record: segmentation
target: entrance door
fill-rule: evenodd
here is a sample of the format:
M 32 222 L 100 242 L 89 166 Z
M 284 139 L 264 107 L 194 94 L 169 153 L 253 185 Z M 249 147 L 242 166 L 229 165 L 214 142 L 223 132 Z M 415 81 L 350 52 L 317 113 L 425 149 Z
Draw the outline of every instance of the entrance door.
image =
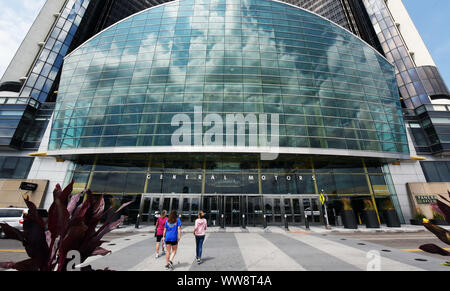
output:
M 320 203 L 318 198 L 303 198 L 302 201 L 302 205 L 303 215 L 307 214 L 307 218 L 310 224 L 319 224 L 322 220 L 322 215 L 320 207 L 319 208 Z
M 266 220 L 268 224 L 271 224 L 273 221 L 273 199 L 271 198 L 264 198 L 264 213 L 266 216 Z
M 279 224 L 283 223 L 282 222 L 282 216 L 283 214 L 281 208 L 281 198 L 274 198 L 273 201 L 273 205 L 274 205 L 273 209 L 274 209 L 273 213 L 274 217 L 274 223 Z
M 293 213 L 294 223 L 298 224 L 302 223 L 303 219 L 301 205 L 300 199 L 298 198 L 294 198 L 292 199 Z
M 225 224 L 228 226 L 240 226 L 241 208 L 241 197 L 239 196 L 224 196 L 224 203 L 225 209 L 224 213 L 225 217 Z
M 160 205 L 161 197 L 157 196 L 148 196 L 142 195 L 139 215 L 140 219 L 140 223 L 147 225 L 155 224 L 156 223 L 155 218 L 156 211 L 160 211 Z
M 186 223 L 190 223 L 191 219 L 190 220 L 191 213 L 190 209 L 191 205 L 191 198 L 187 197 L 183 197 L 182 200 L 182 208 L 181 217 L 182 225 L 185 225 Z
M 292 199 L 288 198 L 283 198 L 284 209 L 285 217 L 287 218 L 285 218 L 289 224 L 292 224 L 294 220 L 293 210 L 292 203 Z
M 155 216 L 156 211 L 161 211 L 166 210 L 168 216 L 174 209 L 178 213 L 183 225 L 192 225 L 196 220 L 198 212 L 200 209 L 201 195 L 171 194 L 143 194 L 141 200 L 140 213 L 139 211 L 140 218 L 140 222 L 144 224 L 152 224 L 156 223 Z
M 180 196 L 163 196 L 163 203 L 161 211 L 164 210 L 166 210 L 168 214 L 169 215 L 174 209 L 179 214 L 181 213 L 179 207 L 180 209 Z
M 284 221 L 284 206 L 284 202 L 281 196 L 265 196 L 264 199 L 264 213 L 266 216 L 266 220 L 268 225 L 281 225 Z
M 222 209 L 222 204 L 219 196 L 204 196 L 203 199 L 203 203 L 202 207 L 204 212 L 205 212 L 206 217 L 209 226 L 219 226 L 220 224 L 220 217 L 223 212 Z
M 193 197 L 191 200 L 191 216 L 190 220 L 191 224 L 195 224 L 195 220 L 197 219 L 199 210 L 200 210 L 200 197 Z
M 263 225 L 263 219 L 262 197 L 260 197 L 251 196 L 247 197 L 248 200 L 247 205 L 248 209 L 247 214 L 248 219 L 247 221 L 248 225 L 255 226 L 260 225 L 258 226 Z

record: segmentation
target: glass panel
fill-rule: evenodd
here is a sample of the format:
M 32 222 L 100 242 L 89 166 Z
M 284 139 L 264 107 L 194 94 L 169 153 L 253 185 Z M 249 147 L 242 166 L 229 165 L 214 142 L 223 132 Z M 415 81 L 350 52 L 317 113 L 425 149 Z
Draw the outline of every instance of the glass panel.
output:
M 266 217 L 267 222 L 269 223 L 273 222 L 273 199 L 269 198 L 265 198 L 264 201 L 264 209 Z
M 216 112 L 224 122 L 227 114 L 254 113 L 244 123 L 255 116 L 259 123 L 262 114 L 268 114 L 267 133 L 272 137 L 272 117 L 279 113 L 280 147 L 308 147 L 395 152 L 409 154 L 405 128 L 394 129 L 396 124 L 404 124 L 397 87 L 394 68 L 371 47 L 347 31 L 305 10 L 289 7 L 264 0 L 247 5 L 222 5 L 222 13 L 234 17 L 205 17 L 210 11 L 216 11 L 216 5 L 204 6 L 202 1 L 181 0 L 180 2 L 166 3 L 163 10 L 145 9 L 127 20 L 113 25 L 76 49 L 65 61 L 60 83 L 56 116 L 63 116 L 68 104 L 75 104 L 73 115 L 86 122 L 81 125 L 55 123 L 52 129 L 59 138 L 51 138 L 51 149 L 97 147 L 101 141 L 101 147 L 172 146 L 172 136 L 177 128 L 170 126 L 173 116 L 179 113 L 189 117 L 193 122 L 194 106 L 203 104 L 204 113 Z M 41 73 L 52 73 L 47 63 L 62 61 L 54 51 L 45 49 L 45 60 L 38 64 L 28 89 L 35 98 L 46 98 L 51 84 Z M 416 86 L 418 76 L 414 70 L 403 71 L 399 77 L 405 84 L 400 90 L 411 94 L 415 102 L 421 101 L 414 94 L 427 97 L 425 90 Z M 228 180 L 236 184 L 235 193 L 258 193 L 257 183 L 246 178 L 247 173 L 237 173 Z M 249 126 L 244 131 L 232 133 L 234 144 L 247 145 L 256 127 Z M 89 128 L 95 121 L 90 112 L 105 116 L 105 126 L 119 128 L 115 133 Z M 388 35 L 388 46 L 395 49 L 389 54 L 401 57 L 404 47 L 397 47 L 398 35 L 392 36 L 389 29 L 383 29 Z M 186 186 L 185 194 L 198 191 L 174 180 L 173 186 L 166 186 L 167 191 L 180 192 Z M 208 180 L 207 187 L 210 193 L 223 193 L 221 183 Z M 286 194 L 299 192 L 295 185 L 282 182 L 279 191 Z M 47 45 L 54 43 L 57 50 L 68 44 L 62 39 L 56 42 L 57 32 Z M 187 16 L 177 8 L 191 6 L 193 14 Z M 407 69 L 412 65 L 410 58 L 403 58 L 400 63 Z M 221 146 L 226 145 L 226 138 L 219 137 L 214 142 Z M 153 122 L 148 123 L 148 113 L 160 113 L 154 116 Z M 392 144 L 393 135 L 399 135 L 399 145 Z M 78 27 L 69 21 L 62 27 Z M 248 36 L 257 36 L 250 44 Z M 107 111 L 98 106 L 108 104 Z M 60 142 L 68 138 L 73 142 Z
M 197 217 L 199 210 L 200 198 L 192 198 L 191 207 L 191 222 L 196 222 L 194 221 L 198 218 Z
M 281 199 L 279 199 L 275 198 L 274 201 L 274 221 L 277 223 L 281 223 L 282 220 L 281 215 Z

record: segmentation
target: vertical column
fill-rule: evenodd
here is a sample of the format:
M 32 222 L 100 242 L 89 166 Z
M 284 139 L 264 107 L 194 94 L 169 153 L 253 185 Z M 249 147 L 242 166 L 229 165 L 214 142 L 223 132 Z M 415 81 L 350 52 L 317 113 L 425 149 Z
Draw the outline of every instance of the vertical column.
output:
M 207 156 L 205 153 L 204 157 L 202 173 L 202 193 L 200 194 L 205 194 L 206 182 L 206 160 Z
M 380 220 L 378 208 L 376 204 L 374 192 L 372 186 L 369 175 L 366 165 L 365 160 L 362 158 L 361 160 L 363 165 L 364 171 L 368 185 L 371 197 L 372 202 L 377 215 L 378 222 L 381 224 L 381 220 Z
M 315 190 L 315 194 L 319 195 L 319 192 L 317 184 L 317 177 L 315 171 L 313 160 L 312 156 L 310 159 L 310 163 L 312 171 L 312 177 L 314 185 Z
M 148 159 L 147 169 L 146 174 L 146 178 L 144 188 L 144 193 L 148 193 L 148 186 L 149 180 L 148 176 L 150 175 L 151 169 L 151 163 L 153 155 L 150 155 Z
M 257 161 L 258 159 L 257 163 L 258 171 L 258 182 L 259 194 L 262 195 L 263 191 L 262 193 L 262 188 L 261 171 L 261 159 L 259 157 L 261 156 L 257 156 Z
M 88 181 L 86 187 L 86 189 L 90 189 L 93 178 L 95 172 L 96 166 L 98 162 L 98 155 L 96 155 L 94 161 L 94 163 L 92 167 Z M 85 201 L 87 198 L 86 194 L 83 201 Z
M 98 162 L 98 156 L 97 154 L 94 160 L 94 163 L 91 170 L 87 185 L 86 186 L 87 189 L 90 189 L 93 178 L 94 173 L 96 168 L 96 166 Z

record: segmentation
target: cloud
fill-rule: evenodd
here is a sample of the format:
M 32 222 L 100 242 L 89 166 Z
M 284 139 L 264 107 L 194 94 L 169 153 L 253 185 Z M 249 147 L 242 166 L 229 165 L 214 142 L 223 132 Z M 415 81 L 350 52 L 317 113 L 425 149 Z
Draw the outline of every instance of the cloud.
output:
M 0 11 L 0 38 L 2 41 L 0 44 L 0 76 L 2 76 L 27 33 L 36 17 L 46 1 L 47 0 L 16 0 L 12 1 L 8 0 L 0 0 L 0 7 L 3 7 Z

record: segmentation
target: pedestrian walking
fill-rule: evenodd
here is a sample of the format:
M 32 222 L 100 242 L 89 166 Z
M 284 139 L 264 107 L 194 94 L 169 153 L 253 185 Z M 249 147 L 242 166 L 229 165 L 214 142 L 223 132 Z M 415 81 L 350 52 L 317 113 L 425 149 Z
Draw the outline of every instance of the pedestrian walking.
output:
M 166 221 L 163 235 L 163 239 L 166 244 L 166 264 L 165 269 L 174 269 L 173 262 L 174 258 L 177 252 L 178 247 L 178 243 L 181 238 L 181 221 L 178 217 L 176 211 L 172 211 L 169 216 L 168 220 Z
M 195 222 L 194 234 L 196 239 L 196 259 L 198 264 L 202 263 L 201 262 L 202 253 L 203 245 L 205 238 L 207 226 L 207 221 L 204 217 L 204 212 L 199 210 L 198 217 Z
M 164 241 L 162 241 L 163 234 L 164 234 L 165 224 L 168 220 L 167 215 L 167 211 L 163 210 L 160 217 L 156 220 L 155 230 L 156 242 L 157 240 L 156 247 L 156 253 L 155 257 L 158 258 L 166 253 L 165 249 L 165 245 Z M 162 242 L 162 246 L 161 247 L 162 251 L 161 255 L 159 254 L 159 250 L 161 243 Z

